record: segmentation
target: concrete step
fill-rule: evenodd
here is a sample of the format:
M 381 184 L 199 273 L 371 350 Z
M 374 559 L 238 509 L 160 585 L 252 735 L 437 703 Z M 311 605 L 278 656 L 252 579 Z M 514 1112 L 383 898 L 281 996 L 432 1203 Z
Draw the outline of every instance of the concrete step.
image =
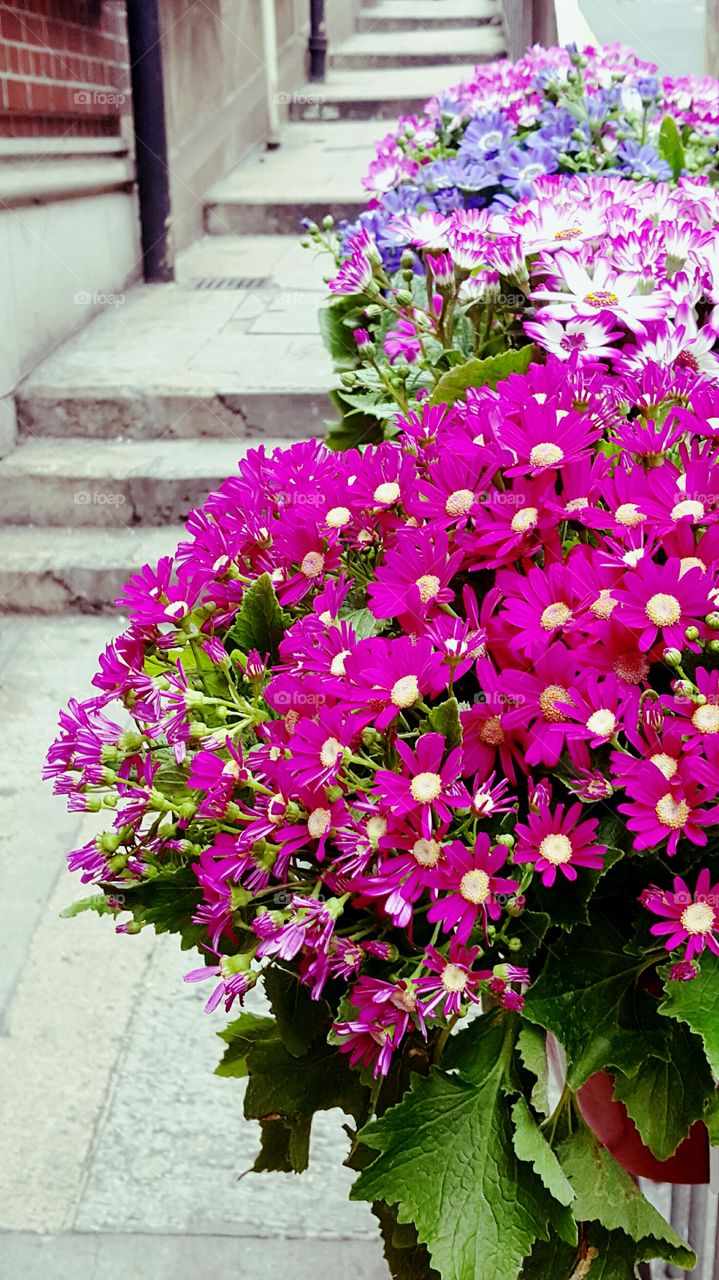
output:
M 395 119 L 397 115 L 421 111 L 427 100 L 473 75 L 474 63 L 466 61 L 471 52 L 465 56 L 465 64 L 371 69 L 363 71 L 329 70 L 325 83 L 317 84 L 310 83 L 292 95 L 288 107 L 290 120 L 308 122 L 313 121 L 382 120 Z
M 121 306 L 106 308 L 90 325 L 51 354 L 21 386 L 17 399 L 21 438 L 70 437 L 92 440 L 177 440 L 197 438 L 257 441 L 264 437 L 299 437 L 323 432 L 325 420 L 333 416 L 327 392 L 332 383 L 331 363 L 318 332 L 317 312 L 326 294 L 323 275 L 332 261 L 302 248 L 296 239 L 279 236 L 212 236 L 203 238 L 179 257 L 177 285 L 140 286 L 128 292 Z M 195 289 L 192 282 L 244 281 L 244 288 Z
M 498 26 L 478 25 L 449 29 L 420 29 L 403 33 L 399 39 L 388 42 L 384 32 L 373 30 L 357 34 L 346 41 L 331 55 L 331 67 L 340 70 L 361 69 L 434 67 L 444 65 L 464 65 L 470 59 L 475 63 L 483 63 L 499 57 L 504 51 L 503 34 Z
M 167 525 L 160 528 L 99 529 L 25 526 L 7 526 L 2 531 L 3 554 L 0 558 L 0 603 L 5 612 L 50 614 L 71 612 L 94 613 L 110 610 L 130 576 L 146 563 L 154 563 L 163 555 L 172 553 L 183 534 L 182 526 Z
M 441 4 L 434 0 L 377 0 L 376 4 L 366 4 L 358 19 L 358 27 L 361 32 L 373 32 L 391 33 L 430 29 L 435 30 L 447 30 L 500 20 L 497 0 L 444 0 Z
M 257 152 L 239 165 L 211 189 L 205 198 L 205 227 L 209 233 L 263 233 L 299 235 L 303 217 L 318 221 L 328 213 L 337 219 L 356 217 L 367 201 L 360 181 L 374 153 L 374 144 L 382 131 L 373 120 L 339 122 L 331 128 L 321 123 L 293 123 L 283 129 L 281 147 L 276 150 Z M 314 86 L 314 90 L 323 91 L 324 86 Z
M 46 438 L 27 440 L 0 463 L 0 524 L 20 525 L 35 524 L 40 517 L 45 525 L 67 528 L 128 529 L 138 526 L 158 526 L 182 521 L 191 509 L 203 503 L 209 493 L 236 470 L 237 459 L 245 454 L 254 442 L 238 440 L 219 440 L 110 441 L 96 449 L 83 439 L 50 440 Z M 270 450 L 283 441 L 268 438 L 265 443 Z

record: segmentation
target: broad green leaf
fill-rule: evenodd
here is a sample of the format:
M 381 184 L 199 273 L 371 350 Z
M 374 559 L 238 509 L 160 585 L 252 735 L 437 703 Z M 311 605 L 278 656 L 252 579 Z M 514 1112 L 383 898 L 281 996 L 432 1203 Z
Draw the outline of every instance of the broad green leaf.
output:
M 686 161 L 680 134 L 676 122 L 672 116 L 666 115 L 663 120 L 659 131 L 658 150 L 660 155 L 669 165 L 672 171 L 672 175 L 675 181 L 679 179 L 685 167 Z
M 267 970 L 264 976 L 264 988 L 277 1024 L 277 1031 L 285 1046 L 293 1056 L 300 1057 L 305 1054 L 314 1040 L 322 1034 L 325 1040 L 332 1022 L 331 1010 L 324 1000 L 313 1001 L 306 986 L 300 984 L 295 974 L 275 964 Z
M 229 631 L 229 640 L 246 654 L 253 648 L 263 656 L 268 653 L 272 659 L 276 659 L 280 642 L 284 634 L 286 622 L 285 615 L 279 603 L 270 575 L 264 572 L 244 592 L 239 610 Z
M 358 361 L 358 349 L 352 333 L 352 327 L 360 327 L 360 314 L 356 299 L 341 298 L 319 309 L 318 314 L 319 330 L 325 346 L 336 365 L 340 367 L 350 367 Z M 356 323 L 351 327 L 344 323 L 345 319 L 351 316 L 356 313 Z
M 248 1055 L 258 1040 L 276 1038 L 277 1030 L 274 1019 L 245 1012 L 217 1034 L 227 1045 L 220 1063 L 215 1069 L 215 1074 L 222 1077 L 242 1078 L 248 1074 L 247 1060 Z
M 343 620 L 349 623 L 353 628 L 358 639 L 362 639 L 376 636 L 388 627 L 388 620 L 376 619 L 368 608 L 362 607 L 350 611 L 343 616 Z
M 520 1095 L 512 1105 L 512 1115 L 514 1126 L 513 1142 L 515 1151 L 519 1159 L 530 1163 L 550 1194 L 563 1205 L 569 1206 L 574 1199 L 574 1193 L 572 1187 L 563 1171 L 555 1153 L 541 1132 L 524 1097 Z M 570 1240 L 576 1243 L 576 1228 Z
M 588 905 L 601 880 L 623 856 L 621 850 L 614 848 L 607 848 L 603 867 L 599 869 L 581 869 L 576 881 L 569 882 L 562 876 L 558 876 L 553 886 L 549 887 L 538 882 L 533 887 L 533 903 L 542 911 L 547 913 L 552 924 L 568 930 L 580 924 L 589 924 Z
M 261 1137 L 261 1147 L 253 1166 L 254 1172 L 290 1172 L 301 1173 L 307 1169 L 309 1161 L 309 1150 L 312 1116 L 300 1116 L 297 1120 L 288 1124 L 282 1120 L 266 1119 L 260 1121 Z
M 512 935 L 520 945 L 512 955 L 512 961 L 520 965 L 536 955 L 550 926 L 550 916 L 543 912 L 525 910 L 513 923 Z
M 583 1125 L 559 1147 L 558 1157 L 576 1197 L 572 1210 L 577 1220 L 598 1222 L 610 1231 L 621 1230 L 638 1245 L 640 1258 L 662 1258 L 690 1270 L 695 1264 L 694 1254 L 643 1195 L 632 1177 L 599 1142 L 587 1127 Z
M 361 1141 L 381 1153 L 360 1175 L 352 1190 L 352 1198 L 397 1204 L 399 1222 L 414 1222 L 420 1240 L 427 1245 L 433 1265 L 445 1280 L 513 1280 L 537 1238 L 548 1239 L 549 1228 L 558 1215 L 567 1213 L 547 1192 L 529 1165 L 517 1159 L 512 1146 L 512 1127 L 508 1103 L 502 1091 L 503 1066 L 501 1060 L 480 1086 L 435 1069 L 426 1077 L 415 1076 L 402 1101 L 360 1132 Z
M 636 1244 L 622 1231 L 607 1232 L 595 1223 L 590 1223 L 584 1232 L 580 1249 L 572 1248 L 554 1236 L 548 1243 L 538 1242 L 523 1267 L 519 1280 L 575 1280 L 623 1280 L 635 1280 L 636 1274 L 635 1264 L 640 1257 Z M 588 1268 L 582 1272 L 582 1265 Z
M 531 1092 L 530 1099 L 534 1108 L 544 1116 L 549 1118 L 550 1112 L 548 1097 L 548 1088 L 549 1070 L 546 1049 L 546 1034 L 541 1028 L 530 1023 L 524 1023 L 517 1038 L 517 1050 L 526 1069 L 536 1077 L 536 1083 Z
M 623 1102 L 642 1139 L 659 1160 L 668 1159 L 687 1135 L 692 1125 L 703 1117 L 707 1106 L 714 1095 L 714 1084 L 711 1073 L 704 1059 L 700 1041 L 682 1025 L 668 1022 L 668 1061 L 648 1055 L 631 1078 L 616 1072 L 615 1078 L 614 1097 Z
M 325 443 L 332 451 L 343 452 L 370 444 L 381 443 L 385 438 L 386 433 L 382 421 L 376 415 L 364 413 L 347 405 L 343 392 L 335 388 L 329 394 L 329 398 L 339 414 L 340 420 L 328 422 L 329 429 L 325 437 Z
M 667 977 L 664 984 L 665 998 L 659 1006 L 659 1013 L 687 1024 L 694 1033 L 701 1037 L 709 1066 L 715 1079 L 719 1078 L 719 959 L 709 952 L 704 952 L 698 974 L 690 981 L 672 981 Z
M 245 1116 L 249 1119 L 260 1119 L 269 1116 L 280 1116 L 290 1120 L 322 1110 L 338 1107 L 355 1118 L 361 1115 L 365 1104 L 366 1093 L 354 1071 L 350 1068 L 346 1057 L 333 1047 L 318 1040 L 303 1057 L 293 1056 L 278 1037 L 257 1040 L 247 1056 L 249 1080 L 245 1096 Z
M 445 737 L 448 751 L 462 744 L 462 728 L 459 713 L 459 704 L 454 696 L 433 707 L 429 714 L 428 719 L 431 730 L 441 733 Z
M 449 1069 L 458 1070 L 465 1079 L 480 1086 L 495 1070 L 506 1046 L 510 1050 L 516 1031 L 516 1019 L 493 1011 L 475 1018 L 464 1028 L 450 1037 L 444 1050 L 442 1065 Z
M 536 348 L 531 344 L 516 350 L 509 351 L 482 359 L 474 358 L 446 372 L 439 380 L 430 398 L 430 405 L 453 404 L 463 397 L 468 388 L 486 386 L 495 389 L 498 383 L 513 373 L 525 373 L 536 356 Z
M 608 921 L 598 917 L 590 928 L 578 928 L 559 940 L 550 950 L 543 970 L 528 992 L 524 1012 L 527 1019 L 553 1032 L 565 1049 L 568 1063 L 568 1084 L 575 1089 L 597 1070 L 614 1067 L 631 1076 L 650 1051 L 662 1056 L 660 1034 L 651 1039 L 646 1028 L 657 1023 L 650 996 L 635 987 L 640 961 L 624 953 L 624 939 Z

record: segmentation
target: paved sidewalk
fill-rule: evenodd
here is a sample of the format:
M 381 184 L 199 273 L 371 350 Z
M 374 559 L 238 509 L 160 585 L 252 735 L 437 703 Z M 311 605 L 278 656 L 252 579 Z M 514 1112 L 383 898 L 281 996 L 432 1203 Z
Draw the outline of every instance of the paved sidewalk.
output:
M 35 1280 L 215 1280 L 228 1274 L 240 1280 L 268 1280 L 280 1270 L 291 1280 L 308 1280 L 350 1269 L 358 1280 L 384 1280 L 385 1272 L 369 1208 L 346 1200 L 352 1175 L 341 1167 L 345 1141 L 338 1112 L 320 1116 L 314 1133 L 310 1171 L 304 1175 L 251 1175 L 238 1181 L 256 1154 L 256 1127 L 243 1121 L 240 1083 L 212 1075 L 223 1045 L 212 1033 L 224 1025 L 223 1018 L 203 1015 L 204 992 L 181 978 L 197 961 L 169 937 L 116 937 L 110 922 L 88 914 L 69 921 L 58 919 L 64 905 L 92 891 L 64 871 L 64 854 L 96 829 L 86 817 L 66 814 L 63 803 L 39 777 L 43 754 L 54 731 L 57 708 L 72 694 L 87 692 L 97 653 L 120 625 L 119 620 L 7 618 L 0 623 L 1 715 L 15 730 L 4 768 L 1 802 L 0 898 L 4 908 L 0 947 L 0 1126 L 3 1154 L 0 1164 L 0 1276 Z

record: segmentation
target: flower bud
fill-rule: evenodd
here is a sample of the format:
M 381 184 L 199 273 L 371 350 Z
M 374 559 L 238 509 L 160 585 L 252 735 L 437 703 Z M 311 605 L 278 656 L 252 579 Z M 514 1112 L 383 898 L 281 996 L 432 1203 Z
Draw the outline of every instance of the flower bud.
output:
M 504 833 L 496 836 L 496 843 L 509 849 L 513 848 L 516 842 L 515 836 L 511 833 Z
M 681 666 L 682 660 L 682 654 L 677 648 L 667 648 L 663 654 L 663 661 L 669 666 L 677 668 Z
M 686 639 L 690 642 L 696 642 L 699 638 L 699 632 L 696 626 L 690 626 L 686 628 L 685 633 Z
M 401 289 L 396 292 L 396 296 L 398 303 L 402 306 L 410 306 L 413 301 L 413 295 L 409 290 Z
M 705 620 L 707 625 L 713 630 L 719 630 L 719 612 L 714 611 L 706 616 Z

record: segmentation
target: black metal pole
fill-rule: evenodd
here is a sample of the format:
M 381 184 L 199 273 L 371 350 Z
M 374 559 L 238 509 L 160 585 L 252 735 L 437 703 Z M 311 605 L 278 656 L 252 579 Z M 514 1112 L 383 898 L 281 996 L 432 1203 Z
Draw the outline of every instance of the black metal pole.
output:
M 325 15 L 325 0 L 310 0 L 310 34 L 308 43 L 310 68 L 309 73 L 310 80 L 314 82 L 321 82 L 325 80 L 328 43 Z
M 127 0 L 127 22 L 134 124 L 137 176 L 144 272 L 146 282 L 167 282 L 174 280 L 174 258 L 170 233 L 171 207 L 160 26 L 158 0 Z

